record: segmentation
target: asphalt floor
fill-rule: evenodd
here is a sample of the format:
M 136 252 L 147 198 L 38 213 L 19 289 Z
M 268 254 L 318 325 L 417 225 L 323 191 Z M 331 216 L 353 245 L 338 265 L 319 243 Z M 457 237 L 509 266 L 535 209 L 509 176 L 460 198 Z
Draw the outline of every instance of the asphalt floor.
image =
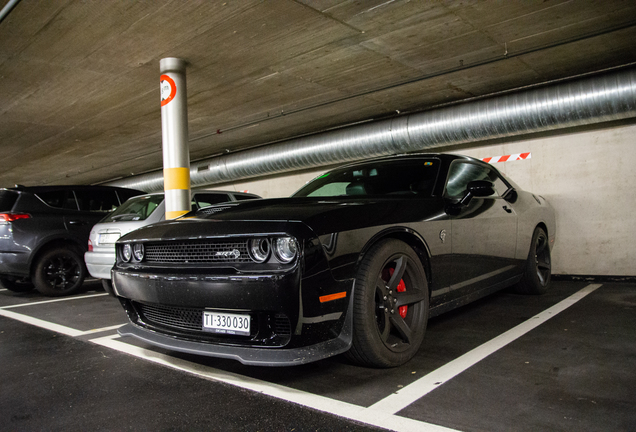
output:
M 431 320 L 421 349 L 413 361 L 395 369 L 370 369 L 351 364 L 342 355 L 303 366 L 280 368 L 250 367 L 234 361 L 174 353 L 116 335 L 116 327 L 126 322 L 126 316 L 117 300 L 105 294 L 97 281 L 87 282 L 85 291 L 69 298 L 51 299 L 34 292 L 21 294 L 0 290 L 0 430 L 15 431 L 101 430 L 362 431 L 386 430 L 407 431 L 535 431 L 539 430 L 636 431 L 636 284 L 632 283 L 555 280 L 548 295 L 524 296 L 503 291 Z

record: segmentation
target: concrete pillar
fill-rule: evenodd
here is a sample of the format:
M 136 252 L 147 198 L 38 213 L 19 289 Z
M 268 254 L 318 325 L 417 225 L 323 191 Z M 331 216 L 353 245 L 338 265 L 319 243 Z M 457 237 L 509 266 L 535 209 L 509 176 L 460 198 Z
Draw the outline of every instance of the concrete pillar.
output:
M 165 219 L 172 219 L 191 211 L 190 168 L 188 134 L 186 72 L 186 61 L 176 58 L 165 58 L 160 60 L 160 68 L 162 135 L 164 186 L 165 196 Z

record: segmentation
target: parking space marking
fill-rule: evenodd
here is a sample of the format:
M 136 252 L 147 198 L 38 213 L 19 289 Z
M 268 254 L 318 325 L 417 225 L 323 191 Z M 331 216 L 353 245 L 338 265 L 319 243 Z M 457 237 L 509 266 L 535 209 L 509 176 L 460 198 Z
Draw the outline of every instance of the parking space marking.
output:
M 81 332 L 78 336 L 82 336 L 90 334 L 103 332 L 106 331 L 113 330 L 117 329 L 122 326 L 126 324 L 124 323 L 120 324 L 91 330 Z
M 87 295 L 81 296 L 71 297 L 67 297 L 56 299 L 42 301 L 27 303 L 23 303 L 19 304 L 0 307 L 0 309 L 7 309 L 28 306 L 44 304 L 57 302 L 74 300 L 88 298 L 104 296 L 108 296 L 108 293 L 100 293 L 98 294 Z
M 5 288 L 0 288 L 0 292 L 3 291 L 7 291 L 7 289 Z
M 21 314 L 6 310 L 3 310 L 6 308 L 0 308 L 0 316 L 3 316 L 9 318 L 46 329 L 67 335 L 73 337 L 81 336 L 83 332 L 72 328 L 56 324 L 36 318 Z
M 513 328 L 441 367 L 369 407 L 375 410 L 395 414 L 472 366 L 530 331 L 571 306 L 601 286 L 601 284 L 590 284 L 578 292 Z
M 117 340 L 120 336 L 115 334 L 88 340 L 93 343 L 165 366 L 208 379 L 228 384 L 359 422 L 400 432 L 422 431 L 427 432 L 458 432 L 453 429 L 400 416 L 397 413 L 419 399 L 472 366 L 545 322 L 576 303 L 600 287 L 602 284 L 591 284 L 574 294 L 517 326 L 441 367 L 395 393 L 368 407 L 364 407 L 268 382 L 212 368 L 139 347 Z M 83 336 L 104 331 L 115 330 L 123 324 L 85 331 L 78 330 L 7 310 L 10 308 L 109 295 L 105 293 L 0 307 L 0 315 L 26 323 L 73 337 Z
M 132 345 L 118 340 L 118 334 L 89 340 L 90 342 L 174 369 L 179 370 L 208 379 L 225 383 L 307 407 L 359 422 L 400 432 L 457 432 L 456 430 L 395 415 L 389 413 L 344 402 L 276 384 L 212 368 Z

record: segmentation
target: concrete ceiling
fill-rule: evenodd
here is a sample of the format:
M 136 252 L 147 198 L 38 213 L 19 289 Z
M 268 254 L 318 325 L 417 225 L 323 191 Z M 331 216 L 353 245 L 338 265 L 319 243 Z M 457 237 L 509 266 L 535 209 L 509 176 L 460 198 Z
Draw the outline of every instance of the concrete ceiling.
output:
M 152 0 L 147 1 L 21 0 L 0 23 L 0 186 L 96 183 L 162 168 L 159 78 L 159 59 L 169 56 L 187 59 L 190 152 L 192 161 L 349 124 L 419 110 L 443 104 L 636 62 L 636 3 L 632 0 L 508 0 L 494 1 L 322 0 L 214 1 Z

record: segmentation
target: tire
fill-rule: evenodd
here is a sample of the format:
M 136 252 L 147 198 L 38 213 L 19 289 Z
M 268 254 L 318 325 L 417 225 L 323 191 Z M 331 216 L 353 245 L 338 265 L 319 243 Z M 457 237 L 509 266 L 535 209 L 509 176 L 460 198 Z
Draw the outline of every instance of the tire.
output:
M 114 293 L 112 282 L 110 279 L 101 279 L 101 283 L 103 288 L 105 292 L 114 297 L 116 297 Z
M 426 274 L 419 258 L 412 248 L 403 242 L 395 239 L 387 239 L 380 242 L 370 249 L 361 262 L 355 283 L 353 303 L 353 337 L 352 346 L 347 355 L 352 361 L 367 366 L 386 368 L 399 366 L 410 360 L 420 348 L 426 328 L 429 312 L 429 294 Z
M 49 296 L 61 296 L 73 294 L 79 290 L 86 276 L 86 269 L 81 255 L 74 249 L 70 247 L 57 247 L 46 252 L 39 258 L 35 267 L 32 279 L 36 288 L 41 294 Z
M 20 293 L 32 291 L 34 289 L 34 285 L 30 281 L 23 279 L 11 279 L 4 277 L 0 277 L 0 283 L 7 289 L 11 291 Z
M 551 258 L 548 238 L 546 232 L 538 226 L 533 233 L 532 241 L 525 267 L 525 271 L 521 280 L 515 287 L 515 292 L 522 294 L 533 294 L 537 295 L 546 293 L 549 287 L 551 279 Z

